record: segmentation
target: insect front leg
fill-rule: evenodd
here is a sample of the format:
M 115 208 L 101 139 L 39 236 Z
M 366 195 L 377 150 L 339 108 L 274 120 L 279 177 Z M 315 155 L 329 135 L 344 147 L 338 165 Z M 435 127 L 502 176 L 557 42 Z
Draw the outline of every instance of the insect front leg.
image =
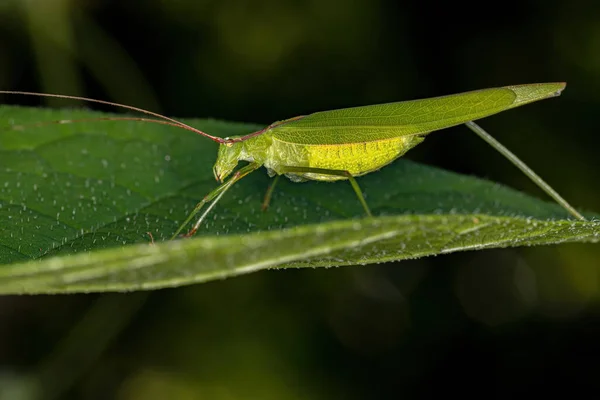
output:
M 202 209 L 204 205 L 210 203 L 209 207 L 204 212 L 199 218 L 191 230 L 187 232 L 184 236 L 189 237 L 194 235 L 203 221 L 225 193 L 233 184 L 251 172 L 259 168 L 261 166 L 256 163 L 252 163 L 237 171 L 230 179 L 216 188 L 207 195 L 197 204 L 192 212 L 188 216 L 184 222 L 176 231 L 173 235 L 170 240 L 177 238 L 182 230 L 187 226 L 196 215 Z
M 349 171 L 341 170 L 335 170 L 319 168 L 303 167 L 287 166 L 280 168 L 281 174 L 290 173 L 312 173 L 326 175 L 339 176 L 347 178 L 350 182 L 357 196 L 367 215 L 367 216 L 372 217 L 372 214 L 368 206 L 361 190 L 356 180 Z

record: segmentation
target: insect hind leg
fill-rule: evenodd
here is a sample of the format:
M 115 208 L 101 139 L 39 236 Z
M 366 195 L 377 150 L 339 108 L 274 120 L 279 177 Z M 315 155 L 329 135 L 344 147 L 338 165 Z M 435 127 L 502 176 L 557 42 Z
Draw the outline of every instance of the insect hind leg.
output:
M 372 214 L 367 204 L 359 185 L 354 177 L 349 171 L 343 170 L 337 170 L 318 168 L 304 167 L 286 166 L 282 166 L 278 172 L 282 174 L 293 173 L 312 173 L 326 175 L 336 176 L 340 176 L 348 179 L 351 184 L 353 189 L 365 211 L 368 217 L 372 217 Z

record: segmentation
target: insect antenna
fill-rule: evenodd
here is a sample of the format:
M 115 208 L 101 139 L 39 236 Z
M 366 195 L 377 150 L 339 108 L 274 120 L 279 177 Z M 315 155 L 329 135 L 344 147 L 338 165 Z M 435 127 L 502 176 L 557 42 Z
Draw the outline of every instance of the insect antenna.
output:
M 146 122 L 153 123 L 181 128 L 184 128 L 179 124 L 173 123 L 168 121 L 156 119 L 152 119 L 140 117 L 96 117 L 94 118 L 88 118 L 65 120 L 59 120 L 39 122 L 26 124 L 16 125 L 12 125 L 10 128 L 13 130 L 25 130 L 25 129 L 41 127 L 49 125 L 60 124 L 67 124 L 87 122 L 102 121 L 129 121 Z
M 101 104 L 130 110 L 155 117 L 158 119 L 127 117 L 101 117 L 97 118 L 68 121 L 66 120 L 50 122 L 51 123 L 61 123 L 80 122 L 98 120 L 123 120 L 147 122 L 173 126 L 181 128 L 190 131 L 208 138 L 218 143 L 227 143 L 232 140 L 225 139 L 208 134 L 198 129 L 176 120 L 151 111 L 136 107 L 108 101 L 100 100 L 77 96 L 54 94 L 19 91 L 0 91 L 0 94 L 19 95 L 69 99 Z M 43 125 L 48 123 L 46 123 L 33 124 L 34 125 Z
M 287 123 L 295 121 L 301 119 L 305 117 L 304 115 L 300 115 L 283 121 L 279 121 L 272 124 L 264 128 L 238 138 L 232 139 L 226 139 L 226 143 L 242 142 L 251 138 L 262 134 L 268 130 L 275 127 L 284 125 Z

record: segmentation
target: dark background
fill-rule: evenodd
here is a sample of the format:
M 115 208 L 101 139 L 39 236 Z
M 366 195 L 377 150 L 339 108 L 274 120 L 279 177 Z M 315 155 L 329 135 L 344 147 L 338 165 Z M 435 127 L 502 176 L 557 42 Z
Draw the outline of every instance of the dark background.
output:
M 0 398 L 51 398 L 86 399 L 352 399 L 423 398 L 456 394 L 481 398 L 562 394 L 573 396 L 586 389 L 599 388 L 597 360 L 600 355 L 600 266 L 598 245 L 567 244 L 559 246 L 468 252 L 393 264 L 335 269 L 268 271 L 228 280 L 147 294 L 0 297 Z M 537 0 L 472 3 L 374 0 L 271 0 L 255 1 L 149 0 L 145 1 L 59 0 L 0 0 L 0 88 L 82 95 L 144 107 L 176 117 L 208 117 L 267 124 L 273 121 L 318 110 L 434 96 L 503 85 L 567 80 L 568 88 L 560 98 L 534 104 L 484 120 L 482 125 L 520 156 L 574 205 L 598 212 L 600 72 L 600 1 Z M 411 159 L 460 172 L 485 177 L 542 197 L 537 188 L 463 126 L 435 134 L 408 155 Z M 40 100 L 4 96 L 2 103 L 40 104 Z

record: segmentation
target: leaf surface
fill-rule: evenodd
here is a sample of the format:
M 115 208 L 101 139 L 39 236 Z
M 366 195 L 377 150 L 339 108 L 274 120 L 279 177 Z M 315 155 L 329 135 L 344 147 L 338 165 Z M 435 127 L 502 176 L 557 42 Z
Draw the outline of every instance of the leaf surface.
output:
M 270 210 L 260 212 L 262 198 L 270 181 L 262 169 L 239 182 L 225 195 L 195 238 L 163 243 L 198 201 L 216 186 L 211 169 L 216 156 L 216 144 L 186 131 L 158 125 L 129 122 L 87 122 L 15 129 L 14 125 L 105 116 L 91 111 L 0 107 L 0 166 L 0 293 L 56 293 L 147 289 L 183 285 L 270 268 L 352 265 L 405 259 L 472 249 L 571 242 L 597 242 L 600 238 L 600 224 L 593 214 L 588 222 L 569 220 L 566 212 L 560 207 L 494 183 L 403 160 L 358 179 L 376 218 L 363 218 L 363 211 L 348 182 L 327 183 L 323 182 L 293 183 L 282 179 L 274 194 Z M 253 125 L 204 120 L 187 122 L 221 137 L 245 134 L 260 127 Z M 148 232 L 155 238 L 153 247 Z

